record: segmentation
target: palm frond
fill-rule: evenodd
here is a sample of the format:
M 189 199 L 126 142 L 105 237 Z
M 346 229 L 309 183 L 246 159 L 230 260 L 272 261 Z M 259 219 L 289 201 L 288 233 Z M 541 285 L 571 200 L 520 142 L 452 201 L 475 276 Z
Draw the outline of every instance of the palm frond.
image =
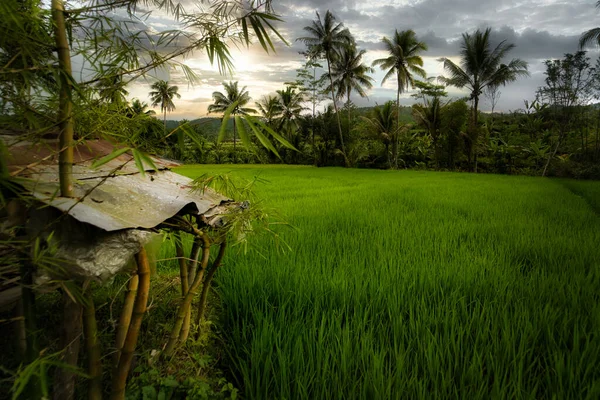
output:
M 600 28 L 593 28 L 583 33 L 580 38 L 579 43 L 580 48 L 582 49 L 586 47 L 591 44 L 597 45 L 600 46 Z

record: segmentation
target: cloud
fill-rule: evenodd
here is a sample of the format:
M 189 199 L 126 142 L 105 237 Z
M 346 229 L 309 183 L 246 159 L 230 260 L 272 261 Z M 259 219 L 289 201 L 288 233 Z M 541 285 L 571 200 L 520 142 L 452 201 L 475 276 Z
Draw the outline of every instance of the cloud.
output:
M 537 59 L 543 59 L 560 58 L 566 53 L 574 53 L 578 48 L 579 35 L 554 35 L 547 31 L 541 31 L 530 28 L 527 28 L 518 34 L 512 27 L 504 26 L 499 29 L 493 30 L 491 36 L 492 42 L 494 45 L 505 39 L 507 43 L 514 43 L 515 47 L 510 54 L 511 56 L 530 60 Z
M 507 111 L 522 107 L 523 99 L 532 99 L 537 88 L 543 84 L 544 60 L 561 57 L 566 53 L 577 51 L 578 39 L 583 31 L 599 25 L 598 12 L 591 0 L 386 0 L 368 2 L 337 0 L 280 0 L 272 4 L 285 22 L 275 24 L 291 45 L 286 46 L 276 39 L 277 54 L 266 54 L 257 43 L 247 49 L 233 50 L 237 69 L 233 76 L 223 76 L 209 63 L 205 54 L 198 52 L 184 60 L 200 77 L 200 83 L 190 87 L 181 71 L 171 71 L 167 77 L 172 83 L 180 86 L 180 92 L 184 94 L 171 117 L 185 116 L 189 118 L 200 116 L 211 101 L 212 90 L 222 90 L 221 83 L 226 80 L 239 80 L 241 86 L 247 86 L 254 100 L 283 87 L 283 83 L 294 79 L 303 59 L 299 52 L 305 50 L 304 45 L 294 39 L 305 35 L 303 28 L 316 18 L 315 10 L 323 16 L 328 8 L 354 34 L 359 48 L 366 49 L 365 61 L 369 63 L 373 60 L 385 56 L 381 42 L 383 36 L 391 36 L 395 30 L 414 29 L 419 39 L 428 44 L 428 51 L 423 54 L 428 76 L 437 76 L 443 73 L 442 65 L 436 59 L 440 57 L 452 57 L 456 60 L 460 50 L 461 34 L 492 26 L 492 40 L 494 44 L 503 40 L 516 45 L 507 58 L 522 58 L 529 63 L 531 76 L 501 89 L 502 94 L 497 108 Z M 377 69 L 374 75 L 376 83 L 367 100 L 353 96 L 352 100 L 359 105 L 380 104 L 395 97 L 395 82 L 391 81 L 380 87 L 384 72 Z M 173 22 L 160 13 L 145 20 L 143 24 L 150 34 L 174 27 Z M 403 97 L 403 104 L 411 103 L 410 93 Z M 143 89 L 132 91 L 143 99 Z M 462 95 L 460 91 L 451 88 L 451 94 Z M 191 11 L 191 1 L 186 1 L 186 10 Z M 150 85 L 142 81 L 137 85 L 143 88 Z

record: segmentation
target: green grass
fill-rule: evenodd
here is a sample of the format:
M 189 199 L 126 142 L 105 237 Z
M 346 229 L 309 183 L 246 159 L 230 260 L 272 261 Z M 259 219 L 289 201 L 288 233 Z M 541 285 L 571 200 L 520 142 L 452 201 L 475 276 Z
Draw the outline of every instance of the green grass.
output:
M 284 232 L 293 251 L 282 255 L 265 238 L 258 241 L 262 254 L 230 254 L 218 278 L 218 291 L 223 308 L 221 324 L 231 368 L 246 399 L 334 399 L 459 398 L 463 399 L 520 398 L 600 399 L 600 219 L 590 204 L 598 204 L 599 182 L 578 183 L 537 178 L 406 171 L 380 171 L 268 166 L 192 166 L 178 170 L 186 176 L 227 172 L 246 179 L 258 175 L 270 182 L 256 188 L 267 204 L 278 208 L 297 229 Z

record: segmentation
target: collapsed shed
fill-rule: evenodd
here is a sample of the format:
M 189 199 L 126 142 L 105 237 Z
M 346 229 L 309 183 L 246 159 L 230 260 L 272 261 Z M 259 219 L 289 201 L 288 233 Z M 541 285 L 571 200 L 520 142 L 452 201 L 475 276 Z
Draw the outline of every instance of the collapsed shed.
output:
M 222 217 L 232 205 L 231 200 L 208 188 L 195 192 L 191 179 L 175 173 L 169 169 L 180 165 L 174 161 L 151 157 L 158 171 L 145 164 L 143 174 L 135 164 L 132 155 L 125 153 L 96 168 L 91 168 L 94 161 L 111 154 L 115 148 L 111 143 L 101 140 L 89 140 L 75 146 L 73 168 L 74 198 L 59 197 L 58 152 L 58 143 L 54 141 L 12 144 L 5 136 L 5 142 L 10 151 L 7 162 L 9 172 L 25 190 L 41 203 L 50 206 L 33 209 L 28 227 L 31 236 L 48 235 L 53 232 L 59 247 L 57 257 L 69 261 L 70 274 L 77 277 L 105 281 L 123 269 L 127 263 L 164 223 L 175 216 L 195 215 L 206 224 L 216 227 L 224 223 Z

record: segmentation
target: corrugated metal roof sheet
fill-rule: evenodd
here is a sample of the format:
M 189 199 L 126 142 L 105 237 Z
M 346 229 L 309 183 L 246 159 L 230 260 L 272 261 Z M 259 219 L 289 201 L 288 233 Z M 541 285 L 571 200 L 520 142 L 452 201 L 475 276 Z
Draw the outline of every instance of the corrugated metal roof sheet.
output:
M 68 213 L 78 220 L 109 231 L 133 228 L 154 228 L 166 220 L 178 214 L 198 214 L 211 216 L 223 209 L 216 207 L 232 201 L 210 189 L 205 190 L 201 193 L 190 191 L 192 180 L 172 172 L 168 169 L 179 164 L 164 159 L 152 158 L 159 170 L 155 171 L 147 167 L 145 176 L 141 175 L 136 167 L 132 156 L 126 153 L 95 169 L 91 168 L 93 161 L 113 152 L 113 145 L 107 141 L 90 140 L 76 146 L 73 171 L 75 198 L 58 197 L 59 191 L 57 142 L 53 141 L 34 144 L 23 143 L 10 145 L 10 141 L 3 138 L 9 145 L 8 165 L 10 173 L 18 178 L 20 184 L 42 202 Z

